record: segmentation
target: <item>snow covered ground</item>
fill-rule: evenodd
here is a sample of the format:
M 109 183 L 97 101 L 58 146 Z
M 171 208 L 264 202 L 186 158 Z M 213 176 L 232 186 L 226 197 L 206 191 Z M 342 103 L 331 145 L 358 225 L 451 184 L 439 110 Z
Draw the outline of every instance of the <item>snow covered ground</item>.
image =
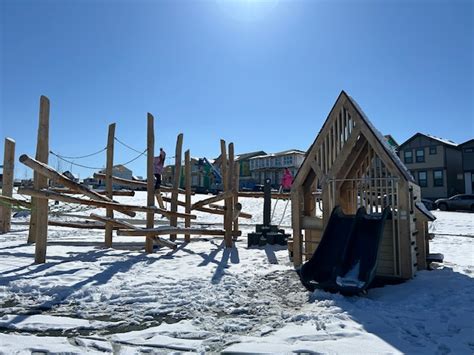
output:
M 373 289 L 364 297 L 345 297 L 320 291 L 309 293 L 301 286 L 284 247 L 246 248 L 246 238 L 242 237 L 232 249 L 223 248 L 222 238 L 195 237 L 189 245 L 179 241 L 178 250 L 159 249 L 153 254 L 145 255 L 143 237 L 115 237 L 116 249 L 104 249 L 102 245 L 104 232 L 50 227 L 47 264 L 37 265 L 33 264 L 34 246 L 26 244 L 28 226 L 14 225 L 12 233 L 0 235 L 0 352 L 7 354 L 39 352 L 95 353 L 186 352 L 237 352 L 380 353 L 403 353 L 472 354 L 474 350 L 474 215 L 468 213 L 434 212 L 438 219 L 430 228 L 439 235 L 431 242 L 431 251 L 445 254 L 445 263 L 435 270 L 419 272 L 415 279 L 403 284 Z M 242 199 L 243 210 L 255 216 L 242 226 L 244 235 L 253 230 L 252 224 L 262 221 L 262 201 L 258 199 Z M 278 201 L 273 223 L 290 226 L 290 205 L 282 219 L 285 202 Z M 198 213 L 198 220 L 210 225 L 222 222 L 222 217 Z M 144 204 L 146 198 L 144 192 L 135 197 L 118 197 L 123 202 Z M 60 205 L 53 208 L 69 210 L 69 206 Z M 24 217 L 13 221 L 27 221 Z M 75 211 L 84 214 L 92 211 Z

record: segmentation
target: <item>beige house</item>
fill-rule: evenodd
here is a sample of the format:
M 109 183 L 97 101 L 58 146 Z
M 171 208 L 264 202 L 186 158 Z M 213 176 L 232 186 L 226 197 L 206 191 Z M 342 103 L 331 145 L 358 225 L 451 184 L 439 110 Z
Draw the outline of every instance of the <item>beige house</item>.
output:
M 250 157 L 249 163 L 251 175 L 254 181 L 258 184 L 264 184 L 265 179 L 270 178 L 273 187 L 279 187 L 285 168 L 289 169 L 293 176 L 295 176 L 305 157 L 305 152 L 294 149 L 276 153 L 261 155 L 251 158 Z
M 400 158 L 411 172 L 421 189 L 422 198 L 433 199 L 449 197 L 456 194 L 464 192 L 462 169 L 462 156 L 457 144 L 451 141 L 426 134 L 417 133 L 399 146 L 399 154 Z

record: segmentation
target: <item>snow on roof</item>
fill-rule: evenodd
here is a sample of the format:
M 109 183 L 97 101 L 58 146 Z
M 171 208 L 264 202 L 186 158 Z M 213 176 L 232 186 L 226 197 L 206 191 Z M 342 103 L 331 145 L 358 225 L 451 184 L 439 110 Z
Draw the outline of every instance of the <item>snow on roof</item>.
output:
M 426 207 L 422 202 L 419 201 L 415 203 L 415 205 L 419 211 L 423 213 L 428 219 L 428 220 L 432 221 L 436 220 L 436 218 Z
M 458 146 L 458 144 L 450 140 L 445 139 L 441 138 L 428 134 L 423 134 L 426 136 L 430 138 L 438 141 L 444 144 L 450 145 L 456 147 Z
M 294 149 L 289 149 L 291 150 L 281 151 L 283 152 L 272 153 L 261 155 L 250 158 L 250 159 L 254 159 L 267 157 L 271 157 L 287 155 L 292 154 L 300 154 L 304 155 L 305 153 L 305 152 L 300 150 Z

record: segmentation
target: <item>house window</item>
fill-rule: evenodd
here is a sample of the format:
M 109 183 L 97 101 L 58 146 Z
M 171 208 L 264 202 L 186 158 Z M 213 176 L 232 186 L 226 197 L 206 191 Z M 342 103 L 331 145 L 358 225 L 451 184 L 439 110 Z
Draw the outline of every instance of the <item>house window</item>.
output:
M 291 156 L 284 156 L 283 159 L 283 164 L 284 166 L 288 166 L 293 164 L 293 157 Z
M 404 151 L 404 162 L 407 163 L 413 163 L 413 158 L 412 151 L 410 150 L 406 150 L 408 151 Z
M 465 148 L 464 151 L 466 153 L 473 153 L 474 152 L 474 148 Z
M 424 148 L 421 148 L 416 150 L 416 162 L 424 162 L 425 160 Z
M 420 187 L 427 187 L 427 172 L 425 171 L 419 171 L 418 174 L 418 182 Z
M 430 146 L 429 150 L 429 154 L 432 155 L 438 154 L 437 153 L 437 146 Z
M 434 186 L 440 187 L 444 186 L 443 175 L 443 170 L 434 170 L 433 173 Z

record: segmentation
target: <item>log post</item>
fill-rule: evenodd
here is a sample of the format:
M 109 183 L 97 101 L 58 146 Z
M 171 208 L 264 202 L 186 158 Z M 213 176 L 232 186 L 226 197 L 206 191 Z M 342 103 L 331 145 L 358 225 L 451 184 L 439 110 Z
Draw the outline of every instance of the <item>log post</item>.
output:
M 15 140 L 9 138 L 5 138 L 4 155 L 3 171 L 2 190 L 2 196 L 5 196 L 11 198 L 13 191 L 14 169 Z M 0 208 L 1 213 L 0 220 L 0 233 L 6 233 L 10 231 L 11 225 L 11 204 L 6 204 Z
M 154 171 L 153 167 L 154 153 L 154 118 L 152 114 L 148 113 L 147 120 L 147 207 L 155 207 Z M 146 235 L 146 239 L 145 248 L 147 253 L 153 253 L 153 235 Z M 146 220 L 147 220 L 146 225 L 147 229 L 154 229 L 154 213 L 148 212 Z
M 221 140 L 221 171 L 223 190 L 224 193 L 229 191 L 229 179 L 227 153 L 226 142 L 223 140 Z M 225 207 L 223 224 L 225 232 L 224 240 L 227 248 L 232 246 L 231 234 L 227 227 L 229 226 L 229 217 L 231 217 L 228 212 L 230 210 L 231 212 L 231 201 L 229 204 L 229 199 L 225 199 L 224 202 L 224 209 Z
M 115 123 L 109 125 L 108 132 L 107 148 L 106 171 L 106 177 L 105 181 L 106 187 L 106 196 L 112 200 L 113 198 L 113 182 L 112 178 L 113 168 L 114 146 L 115 130 Z M 109 222 L 106 222 L 105 227 L 105 246 L 109 248 L 112 247 L 113 231 L 113 224 Z M 114 216 L 113 209 L 107 207 L 106 212 L 106 218 L 113 218 Z
M 48 226 L 48 200 L 32 198 L 32 206 L 28 242 L 30 243 L 35 242 L 35 263 L 44 263 L 46 259 L 47 238 Z M 41 96 L 40 101 L 39 122 L 36 153 L 36 160 L 48 165 L 49 143 L 49 125 L 50 103 L 48 97 Z M 34 188 L 39 190 L 48 186 L 48 178 L 34 171 Z
M 235 167 L 234 172 L 235 170 L 233 189 L 234 194 L 233 201 L 233 205 L 236 206 L 240 206 L 240 211 L 241 210 L 242 207 L 238 200 L 238 195 L 240 180 L 239 182 L 240 172 L 240 162 L 236 161 L 235 163 Z M 237 215 L 237 217 L 233 219 L 233 236 L 237 235 L 239 230 L 239 226 L 238 215 L 236 212 L 235 207 L 234 210 L 233 216 Z
M 234 210 L 235 205 L 234 200 L 234 188 L 235 178 L 234 180 L 235 167 L 234 144 L 231 142 L 228 147 L 228 168 L 227 172 L 228 176 L 228 192 L 232 195 L 228 200 L 228 204 L 231 208 L 226 209 L 227 216 L 226 220 L 227 224 L 225 227 L 227 234 L 225 241 L 227 247 L 232 247 L 232 238 Z
M 191 164 L 190 151 L 186 149 L 185 156 L 185 189 L 186 193 L 185 198 L 185 213 L 191 214 Z M 185 228 L 189 228 L 191 226 L 191 222 L 190 218 L 185 218 Z M 190 242 L 190 235 L 191 234 L 187 233 L 184 236 L 185 242 Z
M 175 155 L 175 167 L 174 172 L 173 191 L 171 195 L 171 212 L 177 212 L 177 208 L 178 206 L 177 202 L 178 196 L 177 190 L 179 189 L 179 185 L 181 172 L 181 158 L 182 152 L 183 134 L 179 134 L 177 138 L 176 148 Z M 170 217 L 170 226 L 177 227 L 177 217 Z M 170 240 L 172 241 L 176 240 L 177 234 L 170 234 Z

